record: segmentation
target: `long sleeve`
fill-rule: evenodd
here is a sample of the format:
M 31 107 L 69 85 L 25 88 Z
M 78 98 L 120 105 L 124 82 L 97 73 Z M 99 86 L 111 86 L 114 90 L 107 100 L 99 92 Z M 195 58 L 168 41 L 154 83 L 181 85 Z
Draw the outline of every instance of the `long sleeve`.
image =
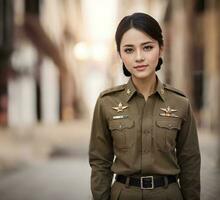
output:
M 200 170 L 201 162 L 198 138 L 195 120 L 193 116 L 192 110 L 190 105 L 188 101 L 188 110 L 186 115 L 186 119 L 183 124 L 178 136 L 177 141 L 177 155 L 178 161 L 180 168 L 180 177 L 179 175 L 181 189 L 184 199 L 185 200 L 200 200 Z
M 106 118 L 103 112 L 102 103 L 101 105 L 102 99 L 98 98 L 95 108 L 93 118 L 92 125 L 90 142 L 89 151 L 89 162 L 92 169 L 91 176 L 91 188 L 94 200 L 110 200 L 111 186 L 113 174 L 111 168 L 113 161 L 114 156 L 111 135 L 108 129 L 107 124 Z

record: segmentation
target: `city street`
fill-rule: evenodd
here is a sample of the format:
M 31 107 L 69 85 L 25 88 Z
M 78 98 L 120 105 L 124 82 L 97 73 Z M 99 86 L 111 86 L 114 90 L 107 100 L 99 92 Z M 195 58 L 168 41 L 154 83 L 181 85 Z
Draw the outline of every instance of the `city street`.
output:
M 90 169 L 88 163 L 88 156 L 87 156 L 89 137 L 89 126 L 87 122 L 76 122 L 72 124 L 63 124 L 53 128 L 49 128 L 43 126 L 32 129 L 33 133 L 32 136 L 28 136 L 20 130 L 19 134 L 15 135 L 17 143 L 22 143 L 24 147 L 24 141 L 28 143 L 32 142 L 32 145 L 26 143 L 26 149 L 17 144 L 16 146 L 17 150 L 13 158 L 13 152 L 2 145 L 0 161 L 4 160 L 8 169 L 4 169 L 0 176 L 0 200 L 7 200 L 87 200 L 91 199 L 90 186 Z M 202 155 L 202 200 L 215 200 L 219 199 L 220 193 L 219 183 L 220 177 L 218 148 L 219 141 L 216 135 L 200 130 L 200 144 Z M 6 142 L 6 136 L 12 138 L 8 130 L 0 131 L 2 139 L 0 143 Z M 7 153 L 9 157 L 8 160 L 2 158 L 4 153 Z M 15 148 L 11 144 L 11 149 L 15 150 Z M 35 150 L 31 149 L 35 145 Z M 7 147 L 10 143 L 8 140 Z M 24 157 L 21 156 L 23 151 Z M 40 134 L 36 135 L 37 131 Z M 18 162 L 18 167 L 15 166 Z M 22 137 L 25 141 L 21 140 Z
M 190 135 L 194 129 L 194 120 L 191 114 L 191 110 L 198 126 L 198 133 L 201 156 L 201 200 L 220 200 L 220 77 L 220 45 L 220 0 L 177 0 L 125 0 L 121 1 L 83 0 L 45 1 L 35 0 L 0 0 L 0 133 L 0 200 L 93 200 L 90 185 L 91 170 L 88 155 L 92 116 L 99 123 L 95 129 L 106 130 L 102 125 L 106 125 L 114 140 L 114 152 L 118 158 L 124 156 L 121 167 L 119 162 L 114 166 L 121 168 L 126 174 L 132 168 L 139 171 L 131 175 L 153 176 L 159 174 L 170 175 L 179 169 L 175 153 L 179 153 L 180 149 L 175 149 L 176 139 L 180 139 L 176 146 L 183 149 L 178 160 L 181 167 L 181 172 L 193 180 L 198 179 L 196 173 L 190 173 L 191 169 L 198 170 L 195 166 L 198 160 L 193 157 L 192 149 L 197 149 L 198 156 L 198 144 L 194 136 Z M 109 143 L 98 133 L 99 142 L 93 142 L 107 155 L 103 146 Z M 186 186 L 181 182 L 182 188 L 196 186 L 195 182 L 188 181 Z M 118 191 L 121 200 L 128 192 Z M 159 178 L 151 186 L 161 186 Z M 138 182 L 139 187 L 145 185 L 142 178 Z M 158 189 L 150 188 L 152 193 L 159 194 Z M 169 196 L 163 193 L 163 199 L 170 200 Z M 173 165 L 172 172 L 166 169 Z M 192 194 L 197 194 L 194 190 L 190 189 Z M 175 192 L 167 190 L 173 196 Z M 143 96 L 146 101 L 142 106 Z M 168 180 L 164 180 L 165 188 Z M 129 147 L 134 149 L 126 152 Z M 140 189 L 143 196 L 145 191 Z M 122 173 L 116 169 L 115 173 Z

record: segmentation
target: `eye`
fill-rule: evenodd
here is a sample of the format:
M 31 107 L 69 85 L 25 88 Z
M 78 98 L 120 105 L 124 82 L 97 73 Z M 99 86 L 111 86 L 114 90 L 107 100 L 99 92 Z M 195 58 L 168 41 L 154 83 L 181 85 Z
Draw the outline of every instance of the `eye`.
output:
M 128 54 L 133 52 L 133 49 L 131 48 L 126 48 L 125 47 L 124 52 Z
M 149 45 L 147 45 L 142 48 L 146 51 L 151 51 L 149 50 L 153 49 L 153 46 Z

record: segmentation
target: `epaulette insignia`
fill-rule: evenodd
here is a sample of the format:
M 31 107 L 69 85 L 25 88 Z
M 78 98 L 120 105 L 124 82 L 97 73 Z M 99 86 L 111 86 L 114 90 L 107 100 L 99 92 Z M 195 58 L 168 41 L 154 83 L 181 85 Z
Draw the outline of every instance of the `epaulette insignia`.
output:
M 164 87 L 169 90 L 174 92 L 182 96 L 186 97 L 186 95 L 181 91 L 169 85 L 165 84 L 164 83 Z
M 100 97 L 102 97 L 108 94 L 116 92 L 121 91 L 125 89 L 125 87 L 124 86 L 126 85 L 120 85 L 115 87 L 102 91 L 104 92 L 101 92 Z

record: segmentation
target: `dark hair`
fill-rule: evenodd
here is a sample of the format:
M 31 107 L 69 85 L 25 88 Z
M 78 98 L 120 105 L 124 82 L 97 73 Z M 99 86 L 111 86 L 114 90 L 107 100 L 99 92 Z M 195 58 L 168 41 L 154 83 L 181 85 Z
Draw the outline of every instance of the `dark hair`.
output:
M 117 47 L 117 51 L 118 51 L 120 55 L 120 46 L 122 38 L 125 32 L 127 32 L 129 29 L 134 28 L 143 32 L 147 34 L 154 39 L 158 41 L 159 45 L 159 47 L 162 47 L 163 45 L 163 41 L 162 30 L 159 24 L 154 18 L 147 14 L 143 13 L 134 13 L 134 14 L 126 16 L 121 20 L 117 28 L 116 32 L 115 37 Z M 130 72 L 128 71 L 123 62 L 123 71 L 126 77 L 127 76 L 131 76 Z M 160 69 L 163 62 L 162 58 L 159 58 L 158 63 L 156 69 L 156 71 Z

